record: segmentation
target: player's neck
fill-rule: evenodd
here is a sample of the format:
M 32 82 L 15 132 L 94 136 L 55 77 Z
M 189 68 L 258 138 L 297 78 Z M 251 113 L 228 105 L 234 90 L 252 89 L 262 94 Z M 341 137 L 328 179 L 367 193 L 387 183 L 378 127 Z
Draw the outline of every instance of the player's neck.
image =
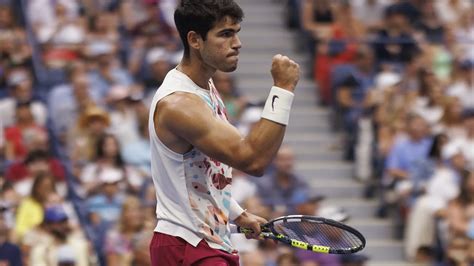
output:
M 202 61 L 196 60 L 192 60 L 183 58 L 182 62 L 177 66 L 177 70 L 185 74 L 196 84 L 200 87 L 204 89 L 209 89 L 209 80 L 214 74 L 216 70 L 208 67 Z

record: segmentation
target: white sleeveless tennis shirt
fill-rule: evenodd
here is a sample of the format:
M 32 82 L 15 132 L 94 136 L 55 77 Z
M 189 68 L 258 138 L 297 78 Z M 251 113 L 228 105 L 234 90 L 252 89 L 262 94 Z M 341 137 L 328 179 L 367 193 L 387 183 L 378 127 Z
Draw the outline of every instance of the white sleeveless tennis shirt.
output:
M 169 235 L 180 237 L 195 247 L 203 238 L 212 248 L 224 250 L 230 253 L 234 251 L 229 238 L 229 219 L 234 219 L 244 211 L 240 207 L 231 196 L 232 168 L 209 157 L 195 148 L 185 154 L 176 153 L 163 144 L 156 134 L 154 125 L 153 116 L 158 102 L 165 97 L 175 92 L 185 92 L 197 95 L 207 104 L 217 118 L 227 121 L 224 105 L 210 79 L 209 84 L 210 90 L 206 90 L 198 86 L 185 74 L 173 68 L 167 75 L 164 81 L 154 96 L 150 110 L 149 121 L 149 129 L 151 145 L 151 154 L 152 176 L 156 191 L 157 203 L 156 211 L 158 222 L 155 231 Z M 173 223 L 162 220 L 160 218 L 173 221 Z M 183 108 L 193 108 L 191 105 Z

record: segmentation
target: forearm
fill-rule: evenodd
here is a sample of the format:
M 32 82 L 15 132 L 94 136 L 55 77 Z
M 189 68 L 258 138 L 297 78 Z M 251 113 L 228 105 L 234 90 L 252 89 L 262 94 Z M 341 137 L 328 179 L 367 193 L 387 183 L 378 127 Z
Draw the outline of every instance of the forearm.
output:
M 261 116 L 261 120 L 256 124 L 245 139 L 245 144 L 252 153 L 253 158 L 250 164 L 252 170 L 257 170 L 258 175 L 262 175 L 265 168 L 269 165 L 280 146 L 282 142 L 287 124 L 289 123 L 289 119 L 290 111 L 294 96 L 293 93 L 275 86 L 271 90 L 263 111 Z
M 244 140 L 246 148 L 251 151 L 250 157 L 252 158 L 250 163 L 246 169 L 241 169 L 241 170 L 256 176 L 261 176 L 266 167 L 270 164 L 281 145 L 285 132 L 286 126 L 266 119 L 262 118 L 253 128 Z

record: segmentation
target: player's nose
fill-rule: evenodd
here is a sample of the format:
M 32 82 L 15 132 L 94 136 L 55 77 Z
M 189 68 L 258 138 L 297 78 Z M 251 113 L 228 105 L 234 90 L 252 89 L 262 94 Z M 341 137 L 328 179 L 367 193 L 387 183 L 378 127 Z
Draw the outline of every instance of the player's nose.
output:
M 242 46 L 242 44 L 238 35 L 235 35 L 235 37 L 232 44 L 232 48 L 235 49 L 240 49 Z

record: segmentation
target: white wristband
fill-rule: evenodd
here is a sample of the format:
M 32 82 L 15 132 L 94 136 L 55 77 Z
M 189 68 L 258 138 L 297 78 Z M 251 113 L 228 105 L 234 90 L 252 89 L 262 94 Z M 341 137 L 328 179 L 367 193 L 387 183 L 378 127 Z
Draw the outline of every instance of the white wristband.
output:
M 229 217 L 232 222 L 234 220 L 238 217 L 245 211 L 235 200 L 236 199 L 231 198 L 230 200 L 230 204 Z
M 293 102 L 294 94 L 291 92 L 275 86 L 273 86 L 268 97 L 263 110 L 261 117 L 275 122 L 284 125 L 288 125 L 291 107 Z

